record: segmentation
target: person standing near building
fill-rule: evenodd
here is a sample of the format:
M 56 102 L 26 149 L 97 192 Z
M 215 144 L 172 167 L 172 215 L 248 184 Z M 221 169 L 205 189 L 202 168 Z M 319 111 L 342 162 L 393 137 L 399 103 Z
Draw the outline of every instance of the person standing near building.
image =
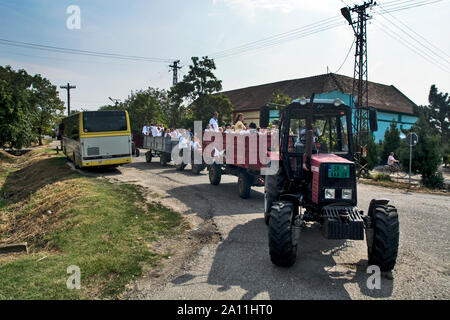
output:
M 213 116 L 210 120 L 209 123 L 210 127 L 210 131 L 214 131 L 218 132 L 219 131 L 218 118 L 219 115 L 217 111 L 215 111 Z

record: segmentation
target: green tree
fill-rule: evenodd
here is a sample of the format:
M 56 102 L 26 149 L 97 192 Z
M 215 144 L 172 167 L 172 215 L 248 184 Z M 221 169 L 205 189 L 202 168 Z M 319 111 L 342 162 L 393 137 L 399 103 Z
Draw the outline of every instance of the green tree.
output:
M 367 147 L 367 155 L 366 160 L 368 164 L 368 169 L 371 170 L 376 166 L 380 164 L 381 163 L 380 150 L 380 145 L 375 142 L 375 136 L 371 135 L 368 142 Z
M 25 70 L 21 70 L 15 71 L 9 66 L 4 67 L 0 66 L 0 144 L 4 149 L 6 146 L 19 149 L 30 144 L 34 140 L 33 125 L 33 121 L 35 116 L 35 112 L 30 102 L 31 90 L 31 78 Z
M 33 131 L 35 135 L 37 135 L 39 141 L 39 145 L 42 145 L 42 136 L 45 134 L 50 134 L 52 129 L 55 125 L 60 113 L 62 113 L 64 109 L 64 103 L 58 98 L 58 93 L 55 86 L 50 83 L 50 81 L 38 74 L 32 78 L 32 86 L 30 100 L 31 105 L 34 109 L 35 113 L 33 124 Z
M 285 107 L 291 103 L 292 99 L 292 98 L 287 95 L 283 93 L 277 89 L 272 93 L 272 97 L 269 101 L 269 106 L 281 111 Z
M 143 125 L 149 122 L 157 122 L 167 125 L 167 117 L 166 113 L 169 107 L 169 99 L 167 91 L 153 88 L 149 88 L 145 90 L 139 90 L 131 93 L 125 101 L 116 105 L 108 105 L 100 107 L 99 110 L 124 110 L 128 111 L 132 131 L 141 132 Z
M 177 112 L 182 111 L 189 123 L 195 120 L 201 120 L 205 126 L 209 121 L 215 111 L 219 112 L 219 124 L 230 119 L 233 111 L 231 101 L 222 95 L 215 94 L 222 89 L 221 80 L 217 79 L 213 72 L 216 68 L 214 60 L 207 57 L 200 59 L 197 57 L 191 57 L 192 63 L 189 67 L 189 72 L 183 77 L 183 81 L 172 87 L 170 94 L 172 101 L 178 108 L 174 107 L 173 110 Z M 183 107 L 181 106 L 183 102 L 187 105 Z M 171 118 L 176 118 L 172 114 Z
M 400 132 L 397 127 L 397 123 L 396 121 L 392 121 L 389 128 L 385 131 L 383 146 L 382 155 L 381 154 L 382 160 L 383 161 L 387 161 L 388 157 L 391 152 L 393 152 L 397 154 L 401 146 L 401 143 Z
M 422 178 L 422 183 L 427 186 L 433 187 L 432 182 L 435 178 L 439 166 L 441 162 L 440 141 L 440 137 L 434 134 L 429 123 L 424 114 L 421 114 L 418 121 L 416 123 L 411 129 L 411 131 L 417 133 L 419 140 L 417 145 L 412 148 L 412 173 L 420 173 Z M 405 167 L 409 167 L 409 146 L 404 142 L 400 152 L 400 158 L 402 163 Z

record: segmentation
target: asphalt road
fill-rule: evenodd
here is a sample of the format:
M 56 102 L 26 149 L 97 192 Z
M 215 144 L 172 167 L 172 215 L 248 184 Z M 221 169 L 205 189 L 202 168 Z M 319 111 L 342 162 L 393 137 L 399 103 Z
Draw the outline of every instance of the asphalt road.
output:
M 174 273 L 166 282 L 157 284 L 149 277 L 139 280 L 134 291 L 130 297 L 140 299 L 370 299 L 374 298 L 393 299 L 450 299 L 450 196 L 408 193 L 404 191 L 358 184 L 358 206 L 366 211 L 371 198 L 389 198 L 398 209 L 400 222 L 400 247 L 396 266 L 390 276 L 381 276 L 381 289 L 367 289 L 367 251 L 365 241 L 326 240 L 321 236 L 319 224 L 310 224 L 302 230 L 297 261 L 293 267 L 287 269 L 274 266 L 269 259 L 267 229 L 263 219 L 263 187 L 253 187 L 250 198 L 245 200 L 239 197 L 237 191 L 237 177 L 223 176 L 220 186 L 210 186 L 206 170 L 198 176 L 191 173 L 189 165 L 184 172 L 177 172 L 173 166 L 161 167 L 157 157 L 151 164 L 145 163 L 143 154 L 140 158 L 133 158 L 133 163 L 114 170 L 93 174 L 142 185 L 147 188 L 153 199 L 186 215 L 195 229 L 204 219 L 212 218 L 222 239 L 219 243 L 205 245 L 196 255 L 191 257 L 186 266 Z

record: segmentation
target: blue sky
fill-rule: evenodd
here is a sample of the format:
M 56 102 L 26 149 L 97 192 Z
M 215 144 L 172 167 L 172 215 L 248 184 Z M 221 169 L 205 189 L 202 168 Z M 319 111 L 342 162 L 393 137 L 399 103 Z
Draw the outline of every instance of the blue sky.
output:
M 183 66 L 181 76 L 187 71 L 190 57 L 208 55 L 339 15 L 341 7 L 363 1 L 349 0 L 200 0 L 178 1 L 173 0 L 93 1 L 64 1 L 0 0 L 0 38 L 66 48 L 170 59 L 180 59 Z M 427 47 L 429 51 L 416 42 L 426 60 L 386 34 L 387 28 L 412 43 L 414 42 L 374 10 L 372 19 L 368 26 L 368 52 L 369 80 L 394 85 L 417 104 L 426 104 L 430 84 L 436 84 L 441 91 L 450 92 L 450 44 L 448 40 L 450 3 L 445 0 L 423 6 L 384 15 Z M 138 62 L 58 53 L 0 45 L 0 64 L 26 69 L 30 74 L 40 73 L 58 86 L 69 82 L 78 86 L 71 93 L 71 108 L 95 110 L 99 106 L 110 103 L 108 96 L 124 100 L 131 91 L 145 88 L 149 86 L 168 89 L 173 79 L 166 63 Z M 223 82 L 224 90 L 327 73 L 327 68 L 335 72 L 343 62 L 353 40 L 353 32 L 342 17 L 342 26 L 267 48 L 244 54 L 216 60 L 216 74 Z M 66 27 L 67 9 L 72 4 L 81 8 L 81 30 L 71 30 Z M 354 47 L 339 73 L 353 77 Z M 412 5 L 424 0 L 401 0 L 398 5 Z M 431 64 L 429 55 L 440 61 L 441 68 Z M 396 1 L 377 1 L 387 8 Z M 60 97 L 66 101 L 65 91 L 60 91 Z

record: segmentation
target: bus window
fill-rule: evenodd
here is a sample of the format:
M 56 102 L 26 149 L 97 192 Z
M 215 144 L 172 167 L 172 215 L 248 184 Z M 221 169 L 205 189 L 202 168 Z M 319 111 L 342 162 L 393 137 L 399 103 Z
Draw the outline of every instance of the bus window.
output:
M 96 132 L 119 131 L 125 131 L 128 129 L 127 126 L 126 113 L 123 111 L 99 111 L 95 112 L 83 112 L 83 128 L 85 133 L 92 132 Z

